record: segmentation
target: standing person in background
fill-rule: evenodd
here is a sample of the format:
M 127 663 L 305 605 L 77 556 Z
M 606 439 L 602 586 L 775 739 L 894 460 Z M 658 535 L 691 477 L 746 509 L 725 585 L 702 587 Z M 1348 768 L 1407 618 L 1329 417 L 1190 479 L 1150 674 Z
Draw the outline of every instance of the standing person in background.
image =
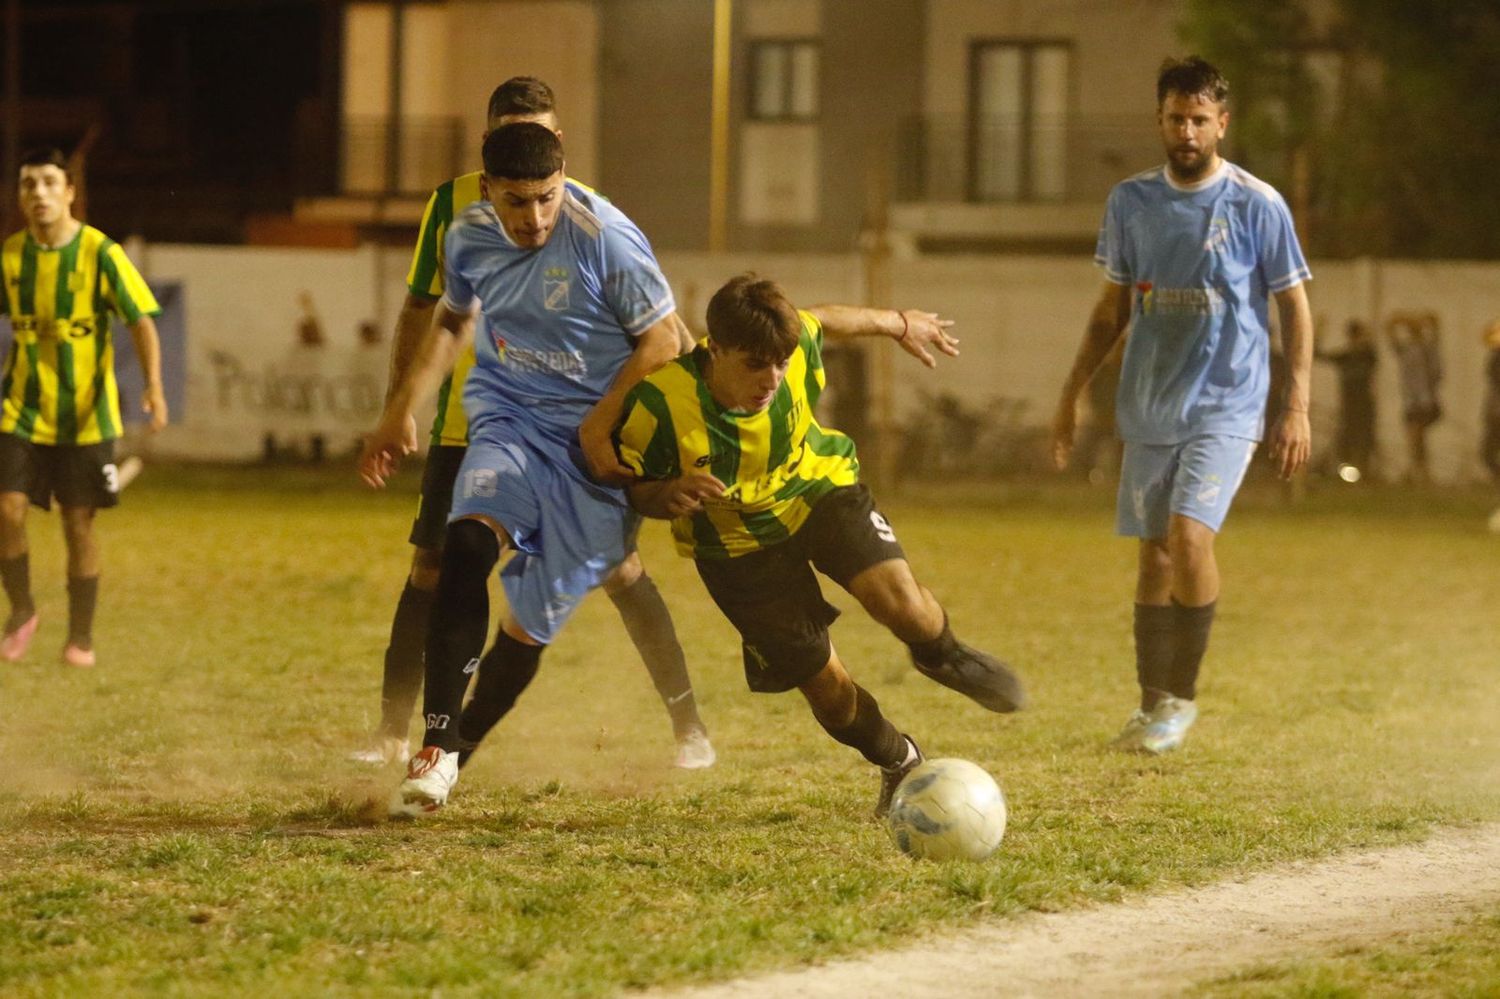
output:
M 1485 329 L 1482 341 L 1488 349 L 1485 380 L 1486 390 L 1482 416 L 1483 430 L 1481 445 L 1481 458 L 1490 474 L 1493 483 L 1500 488 L 1500 319 L 1496 319 Z M 1491 532 L 1500 533 L 1500 506 L 1489 517 L 1488 525 Z
M 1156 753 L 1176 749 L 1197 717 L 1196 686 L 1221 587 L 1213 543 L 1263 434 L 1270 372 L 1269 300 L 1275 299 L 1287 363 L 1285 396 L 1271 438 L 1271 460 L 1285 479 L 1304 467 L 1310 450 L 1309 406 L 1313 335 L 1305 282 L 1311 278 L 1282 195 L 1217 153 L 1229 121 L 1228 84 L 1216 68 L 1197 57 L 1165 63 L 1157 82 L 1158 126 L 1168 162 L 1116 185 L 1109 197 L 1095 258 L 1107 278 L 1059 400 L 1052 427 L 1053 462 L 1065 468 L 1073 446 L 1079 395 L 1129 325 L 1118 394 L 1117 425 L 1124 447 L 1116 529 L 1140 539 L 1134 620 L 1139 705 L 1115 741 L 1118 748 Z
M 1443 375 L 1439 345 L 1440 331 L 1438 318 L 1434 312 L 1422 312 L 1395 312 L 1387 319 L 1385 330 L 1397 358 L 1403 402 L 1403 420 L 1407 437 L 1409 464 L 1406 478 L 1410 483 L 1423 485 L 1431 482 L 1426 432 L 1444 416 L 1438 392 Z
M 376 764 L 408 761 L 408 724 L 423 683 L 423 650 L 442 558 L 443 541 L 456 476 L 468 449 L 469 427 L 463 404 L 464 383 L 476 359 L 473 345 L 464 348 L 437 392 L 437 411 L 423 472 L 420 501 L 409 539 L 413 549 L 411 567 L 396 608 L 384 661 L 380 722 L 369 746 L 352 754 L 355 760 Z M 604 584 L 672 720 L 677 746 L 675 765 L 689 770 L 711 766 L 717 758 L 698 710 L 685 659 L 668 608 L 635 552 L 631 554 L 631 570 L 612 577 Z M 408 291 L 398 318 L 391 359 L 387 401 L 410 368 L 445 288 L 443 239 L 456 216 L 467 206 L 480 200 L 482 171 L 471 172 L 440 185 L 429 198 L 407 280 Z M 542 80 L 524 76 L 507 79 L 492 93 L 487 110 L 487 134 L 505 125 L 524 122 L 539 123 L 561 137 L 552 89 Z M 683 351 L 691 347 L 691 338 L 674 314 Z M 408 428 L 411 449 L 416 447 L 415 423 Z
M 1316 359 L 1332 363 L 1337 370 L 1339 385 L 1339 420 L 1335 448 L 1340 477 L 1353 482 L 1371 473 L 1375 450 L 1376 405 L 1374 391 L 1374 379 L 1378 361 L 1373 337 L 1367 324 L 1359 320 L 1350 320 L 1345 326 L 1346 346 L 1340 351 L 1316 351 Z
M 40 623 L 30 587 L 28 543 L 25 523 L 28 504 L 47 510 L 54 495 L 59 502 L 66 546 L 69 608 L 68 636 L 60 658 L 67 665 L 89 668 L 97 662 L 91 634 L 100 577 L 100 554 L 93 527 L 95 511 L 118 504 L 119 478 L 113 443 L 122 433 L 110 313 L 120 314 L 131 333 L 144 378 L 142 406 L 153 432 L 166 425 L 168 413 L 161 380 L 159 341 L 153 317 L 161 312 L 151 292 L 118 243 L 72 217 L 75 190 L 64 155 L 54 148 L 25 153 L 20 161 L 18 191 L 26 228 L 5 240 L 0 259 L 4 282 L 0 312 L 8 316 L 15 336 L 7 360 L 0 415 L 0 577 L 11 606 L 0 641 L 0 659 L 13 663 L 24 657 Z

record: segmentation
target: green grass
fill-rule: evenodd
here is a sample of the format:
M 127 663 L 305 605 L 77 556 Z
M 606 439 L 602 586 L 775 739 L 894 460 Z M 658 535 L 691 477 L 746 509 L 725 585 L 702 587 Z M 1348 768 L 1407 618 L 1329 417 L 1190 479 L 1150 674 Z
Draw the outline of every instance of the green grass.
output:
M 1468 919 L 1451 931 L 1345 947 L 1327 956 L 1261 965 L 1199 985 L 1191 994 L 1202 999 L 1265 999 L 1284 997 L 1300 999 L 1415 999 L 1419 997 L 1463 997 L 1467 999 L 1493 999 L 1500 996 L 1500 911 Z
M 1182 754 L 1153 761 L 1104 751 L 1134 699 L 1129 628 L 1134 546 L 1112 536 L 1109 496 L 1050 483 L 914 493 L 883 503 L 921 578 L 944 602 L 961 637 L 1011 657 L 1029 681 L 1035 709 L 1014 718 L 993 716 L 911 672 L 902 650 L 839 591 L 835 641 L 853 673 L 931 754 L 969 757 L 998 775 L 1012 818 L 1002 851 L 984 865 L 910 863 L 868 816 L 878 781 L 856 754 L 824 737 L 796 694 L 767 698 L 744 690 L 737 641 L 659 525 L 648 525 L 642 549 L 674 612 L 721 762 L 707 773 L 672 771 L 670 726 L 608 600 L 591 598 L 545 660 L 538 680 L 471 765 L 449 810 L 424 825 L 369 820 L 398 777 L 343 761 L 377 717 L 381 653 L 406 565 L 414 473 L 392 494 L 359 491 L 350 472 L 151 468 L 101 525 L 105 564 L 97 634 L 100 668 L 70 672 L 55 664 L 66 609 L 56 517 L 34 516 L 32 566 L 43 622 L 29 661 L 0 669 L 0 833 L 0 991 L 7 995 L 363 995 L 441 990 L 444 996 L 607 995 L 628 987 L 715 979 L 893 945 L 914 934 L 1027 910 L 1057 910 L 1351 848 L 1421 840 L 1432 828 L 1500 818 L 1493 567 L 1500 542 L 1482 531 L 1489 498 L 1480 494 L 1316 491 L 1294 510 L 1260 487 L 1243 496 L 1218 547 L 1226 584 L 1200 698 L 1204 714 Z

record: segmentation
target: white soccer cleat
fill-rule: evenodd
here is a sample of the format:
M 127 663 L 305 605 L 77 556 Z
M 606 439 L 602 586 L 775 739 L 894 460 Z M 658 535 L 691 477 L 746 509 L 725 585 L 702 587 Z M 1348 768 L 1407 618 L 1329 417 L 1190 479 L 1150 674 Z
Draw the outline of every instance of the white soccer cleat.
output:
M 1137 708 L 1131 715 L 1120 732 L 1110 743 L 1111 747 L 1124 751 L 1133 752 L 1142 751 L 1142 739 L 1151 720 L 1148 713 Z
M 678 740 L 678 750 L 674 765 L 678 768 L 690 770 L 703 769 L 713 766 L 716 761 L 716 753 L 705 730 L 699 727 L 693 727 Z
M 1174 750 L 1182 746 L 1187 730 L 1195 723 L 1198 711 L 1194 701 L 1168 696 L 1162 699 L 1150 713 L 1150 720 L 1140 738 L 1140 746 L 1143 751 L 1153 754 L 1160 754 Z
M 411 755 L 408 743 L 405 738 L 394 736 L 376 735 L 367 747 L 350 753 L 348 759 L 355 762 L 378 766 L 385 765 L 394 762 L 404 765 L 408 763 Z
M 434 813 L 443 807 L 459 776 L 458 753 L 445 751 L 435 746 L 426 746 L 410 758 L 406 777 L 393 795 L 389 807 L 391 816 L 418 817 Z

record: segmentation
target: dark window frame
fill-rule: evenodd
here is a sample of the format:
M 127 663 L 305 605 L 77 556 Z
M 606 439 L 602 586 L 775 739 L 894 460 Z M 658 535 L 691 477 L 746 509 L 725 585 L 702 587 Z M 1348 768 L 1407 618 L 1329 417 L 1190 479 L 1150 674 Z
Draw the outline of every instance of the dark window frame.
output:
M 749 61 L 746 116 L 749 121 L 771 123 L 815 123 L 821 119 L 823 73 L 822 40 L 814 36 L 756 37 L 749 42 L 748 57 Z M 758 107 L 760 54 L 764 49 L 783 48 L 786 55 L 781 80 L 784 95 L 783 106 L 778 114 L 762 114 Z M 800 48 L 810 48 L 816 55 L 817 80 L 813 94 L 815 103 L 813 111 L 809 114 L 794 113 L 791 106 L 794 54 Z

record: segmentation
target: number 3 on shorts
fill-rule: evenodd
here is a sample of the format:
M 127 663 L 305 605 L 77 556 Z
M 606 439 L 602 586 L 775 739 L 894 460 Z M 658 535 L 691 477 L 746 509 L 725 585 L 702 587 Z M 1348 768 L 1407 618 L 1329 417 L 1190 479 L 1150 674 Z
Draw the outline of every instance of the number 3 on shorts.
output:
M 120 487 L 118 466 L 113 463 L 107 463 L 102 466 L 102 471 L 106 491 L 111 494 L 118 494 Z
M 884 517 L 877 511 L 870 511 L 870 519 L 878 538 L 882 541 L 893 544 L 897 540 L 894 532 Z

